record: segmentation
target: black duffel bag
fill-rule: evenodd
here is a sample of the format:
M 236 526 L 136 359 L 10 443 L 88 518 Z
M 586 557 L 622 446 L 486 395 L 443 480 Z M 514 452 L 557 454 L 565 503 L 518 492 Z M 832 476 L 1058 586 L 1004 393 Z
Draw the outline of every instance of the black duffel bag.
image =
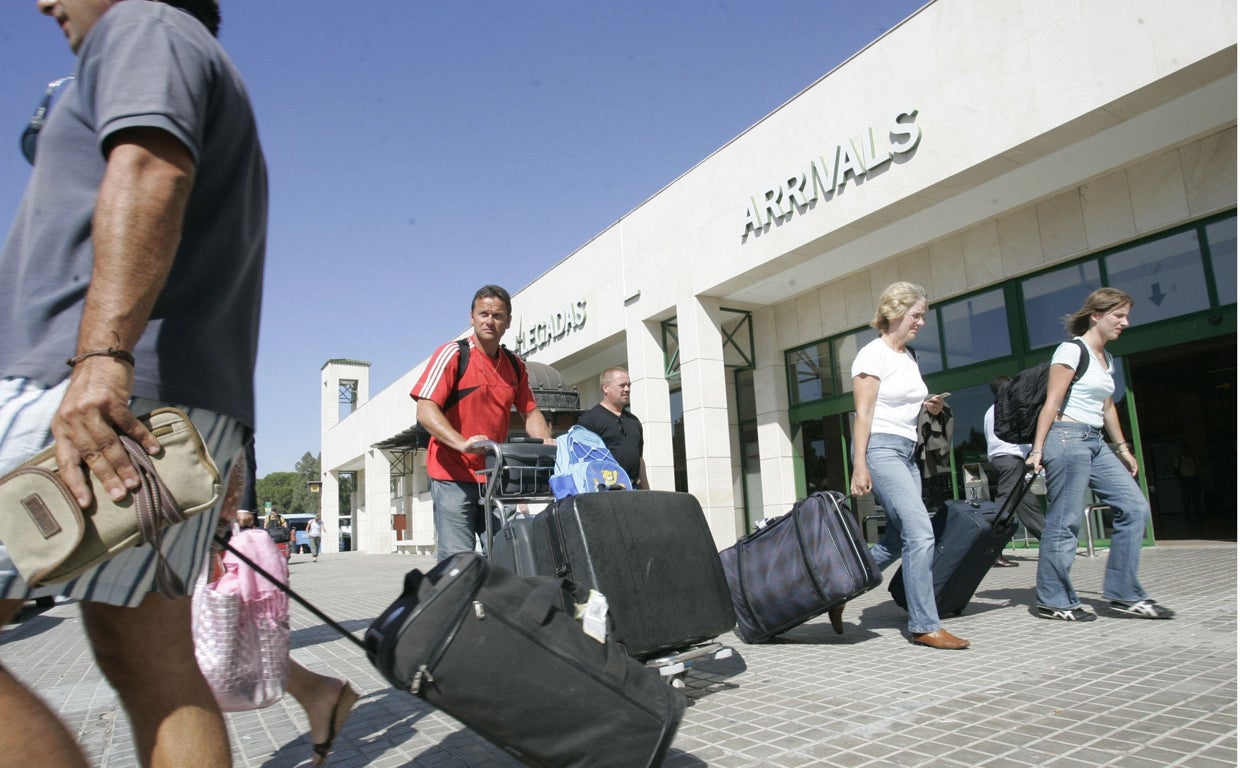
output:
M 661 765 L 683 715 L 686 699 L 655 672 L 631 658 L 612 640 L 600 643 L 585 634 L 580 624 L 560 608 L 565 583 L 558 579 L 525 580 L 473 553 L 454 555 L 425 574 L 416 570 L 407 573 L 403 594 L 372 623 L 364 638 L 369 659 L 392 685 L 420 696 L 528 765 L 591 768 L 627 768 Z

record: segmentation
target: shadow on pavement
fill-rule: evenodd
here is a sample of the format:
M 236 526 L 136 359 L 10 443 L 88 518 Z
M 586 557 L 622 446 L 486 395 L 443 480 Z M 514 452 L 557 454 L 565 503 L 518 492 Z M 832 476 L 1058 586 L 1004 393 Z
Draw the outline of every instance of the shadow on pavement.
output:
M 291 631 L 289 639 L 290 649 L 306 648 L 328 642 L 332 642 L 343 637 L 333 628 L 326 625 L 318 625 Z M 352 633 L 357 639 L 362 640 L 366 630 L 371 624 L 374 619 L 354 619 L 356 620 L 340 621 L 339 624 Z
M 0 633 L 0 645 L 10 642 L 37 636 L 53 629 L 67 620 L 77 620 L 76 616 L 72 617 L 42 615 L 48 608 L 35 607 L 33 603 L 26 606 L 21 610 L 10 624 L 6 625 Z
M 365 753 L 367 745 L 378 741 L 382 748 L 402 745 L 416 736 L 418 721 L 435 710 L 428 704 L 406 692 L 390 689 L 363 695 L 353 709 L 344 727 L 335 739 L 327 764 L 359 765 L 358 756 Z M 283 745 L 263 762 L 263 768 L 283 768 L 308 764 L 312 751 L 308 733 L 303 733 Z M 364 728 L 373 723 L 384 723 L 382 730 L 367 733 Z M 393 712 L 401 714 L 393 718 Z

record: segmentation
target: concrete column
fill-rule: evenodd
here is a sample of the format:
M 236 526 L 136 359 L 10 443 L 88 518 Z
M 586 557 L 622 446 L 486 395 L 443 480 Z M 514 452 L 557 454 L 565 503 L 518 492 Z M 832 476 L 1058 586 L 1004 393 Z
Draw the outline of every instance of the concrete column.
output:
M 752 315 L 755 351 L 754 390 L 756 409 L 762 487 L 763 517 L 771 517 L 781 515 L 788 511 L 796 499 L 797 493 L 794 468 L 794 457 L 788 413 L 789 408 L 786 369 L 783 352 L 778 346 L 774 310 L 769 307 L 754 311 Z
M 689 489 L 701 503 L 717 545 L 721 549 L 734 543 L 741 529 L 736 510 L 727 401 L 726 373 L 719 324 L 719 303 L 711 297 L 691 297 L 677 304 L 677 314 L 688 483 Z
M 631 383 L 631 410 L 642 421 L 644 438 L 643 458 L 646 464 L 648 480 L 652 489 L 669 491 L 675 488 L 669 389 L 665 373 L 664 352 L 661 341 L 661 327 L 659 322 L 643 322 L 631 316 L 626 328 L 628 367 Z
M 322 483 L 320 495 L 320 509 L 326 533 L 321 542 L 322 552 L 339 552 L 340 525 L 339 486 L 338 478 L 333 472 L 324 472 L 321 477 Z
M 355 535 L 361 534 L 357 550 L 374 554 L 386 554 L 392 552 L 392 543 L 390 473 L 390 462 L 381 450 L 372 447 L 365 454 L 361 482 L 364 489 L 364 513 L 356 514 L 354 525 Z
M 369 372 L 370 362 L 334 359 L 326 362 L 321 369 L 321 433 L 324 433 L 341 420 L 340 386 L 343 381 L 356 381 L 356 400 L 355 407 L 359 407 L 369 399 Z

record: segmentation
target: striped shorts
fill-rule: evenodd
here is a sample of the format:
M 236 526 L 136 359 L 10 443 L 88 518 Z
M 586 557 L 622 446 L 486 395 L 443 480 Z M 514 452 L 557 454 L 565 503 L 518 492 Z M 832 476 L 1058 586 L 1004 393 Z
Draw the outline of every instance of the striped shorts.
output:
M 58 595 L 74 599 L 130 607 L 138 606 L 153 587 L 157 559 L 152 546 L 144 545 L 130 549 L 99 565 L 70 582 L 31 589 L 18 574 L 4 546 L 0 541 L 0 599 L 27 599 Z M 68 386 L 66 381 L 51 389 L 27 379 L 0 379 L 0 474 L 7 473 L 53 442 L 49 426 Z M 165 529 L 160 550 L 171 567 L 187 586 L 195 584 L 205 558 L 223 497 L 214 509 Z M 249 438 L 250 429 L 234 419 L 207 410 L 175 405 L 187 414 L 201 433 L 207 448 L 217 464 L 222 478 L 227 478 L 232 463 Z M 135 397 L 130 404 L 134 413 L 143 414 L 168 404 Z

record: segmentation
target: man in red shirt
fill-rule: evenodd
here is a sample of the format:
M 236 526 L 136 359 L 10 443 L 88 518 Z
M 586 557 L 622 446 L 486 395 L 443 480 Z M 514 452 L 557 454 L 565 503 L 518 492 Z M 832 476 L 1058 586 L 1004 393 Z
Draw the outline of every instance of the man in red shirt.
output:
M 486 532 L 476 471 L 485 468 L 485 457 L 475 446 L 479 441 L 506 441 L 513 406 L 522 417 L 526 434 L 552 444 L 550 426 L 537 407 L 523 362 L 499 343 L 511 322 L 511 299 L 505 288 L 488 284 L 477 291 L 471 306 L 470 321 L 474 332 L 467 340 L 468 357 L 463 371 L 459 369 L 464 350 L 456 341 L 438 347 L 410 394 L 417 402 L 417 422 L 431 434 L 427 457 L 427 469 L 431 482 L 438 560 L 475 549 L 476 535 Z

